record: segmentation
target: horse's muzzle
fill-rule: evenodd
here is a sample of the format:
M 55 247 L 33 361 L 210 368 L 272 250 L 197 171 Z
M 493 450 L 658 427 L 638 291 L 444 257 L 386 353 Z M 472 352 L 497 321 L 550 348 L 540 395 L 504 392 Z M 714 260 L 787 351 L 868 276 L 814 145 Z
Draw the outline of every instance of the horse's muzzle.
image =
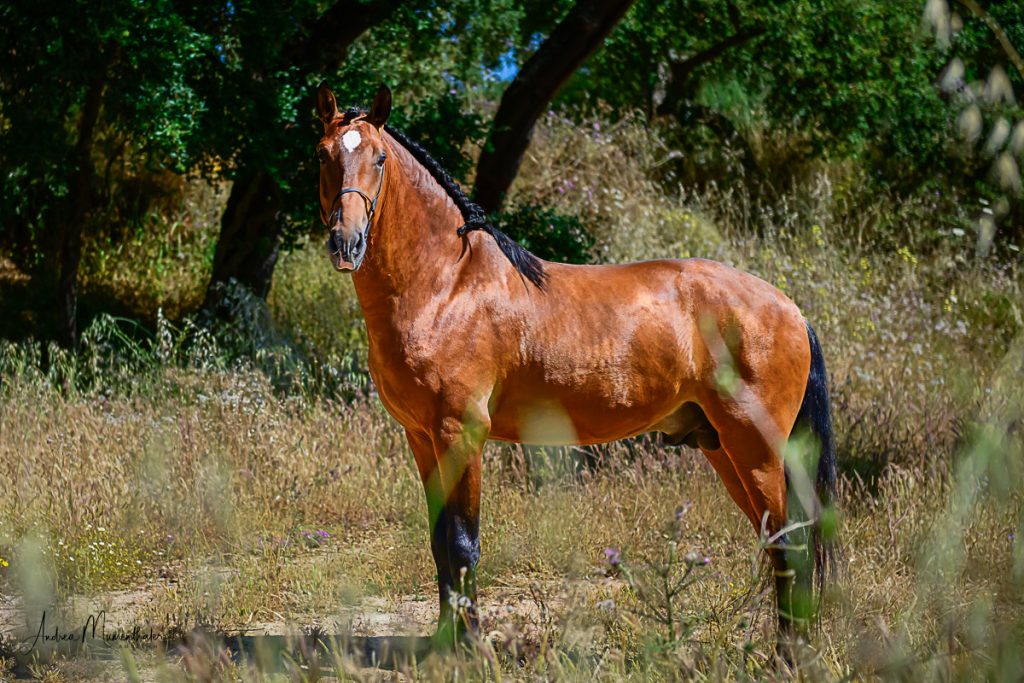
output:
M 341 230 L 332 230 L 327 241 L 327 248 L 329 252 L 332 264 L 338 272 L 353 272 L 360 267 L 366 252 L 366 240 L 363 231 L 355 231 L 353 235 L 347 238 L 343 235 Z

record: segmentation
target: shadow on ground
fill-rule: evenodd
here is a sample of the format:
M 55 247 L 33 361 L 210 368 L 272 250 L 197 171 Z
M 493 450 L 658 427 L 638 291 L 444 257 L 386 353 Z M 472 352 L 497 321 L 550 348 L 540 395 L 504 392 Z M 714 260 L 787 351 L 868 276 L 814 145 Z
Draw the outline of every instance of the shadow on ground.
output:
M 135 634 L 134 641 L 130 634 L 107 639 L 80 633 L 53 634 L 60 639 L 25 643 L 4 654 L 15 662 L 8 672 L 18 679 L 34 679 L 39 666 L 65 658 L 87 658 L 98 661 L 125 660 L 124 651 L 135 653 L 150 649 L 164 655 L 169 664 L 181 662 L 189 669 L 208 670 L 219 663 L 251 664 L 265 674 L 293 671 L 298 667 L 310 670 L 333 670 L 342 662 L 349 667 L 394 670 L 405 670 L 424 660 L 434 649 L 433 639 L 422 636 L 355 636 L 347 633 L 288 636 L 211 633 L 194 631 L 183 637 L 151 640 L 148 634 Z

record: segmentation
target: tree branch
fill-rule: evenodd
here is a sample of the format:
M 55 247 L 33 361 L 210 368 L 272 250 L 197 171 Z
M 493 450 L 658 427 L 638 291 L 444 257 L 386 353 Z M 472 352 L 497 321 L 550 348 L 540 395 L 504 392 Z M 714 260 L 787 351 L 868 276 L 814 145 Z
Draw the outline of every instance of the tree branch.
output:
M 336 68 L 344 59 L 350 45 L 367 30 L 386 19 L 401 3 L 397 0 L 373 0 L 367 3 L 356 0 L 339 0 L 315 20 L 304 35 L 296 37 L 283 51 L 284 62 L 298 66 L 305 74 Z
M 536 121 L 563 85 L 599 46 L 632 4 L 634 0 L 578 0 L 539 48 L 525 63 L 504 93 L 493 122 L 492 133 L 478 161 L 476 176 L 475 199 L 487 212 L 497 209 L 516 175 Z
M 738 8 L 735 3 L 731 1 L 727 3 L 727 10 L 733 29 L 736 33 L 740 33 L 742 31 L 741 22 L 741 15 Z
M 254 164 L 241 171 L 232 186 L 228 201 L 221 219 L 221 229 L 217 243 L 211 275 L 203 308 L 211 312 L 222 296 L 221 285 L 234 278 L 264 299 L 269 290 L 279 248 L 281 226 L 276 217 L 280 207 L 280 188 L 261 164 Z M 365 3 L 358 0 L 338 0 L 304 31 L 287 43 L 282 53 L 281 65 L 298 67 L 300 76 L 333 70 L 342 63 L 351 44 L 363 33 L 386 19 L 400 5 L 400 0 L 373 0 Z M 309 107 L 311 111 L 315 93 L 309 89 Z
M 670 67 L 671 73 L 671 78 L 662 107 L 658 109 L 663 114 L 667 108 L 671 107 L 671 103 L 683 98 L 686 84 L 693 73 L 696 69 L 717 59 L 728 50 L 742 45 L 764 34 L 766 30 L 762 27 L 756 27 L 739 32 L 684 60 L 672 63 Z
M 1006 33 L 990 14 L 974 0 L 957 0 L 964 6 L 987 25 L 993 33 L 1010 61 L 1024 80 L 1024 59 L 1010 41 Z

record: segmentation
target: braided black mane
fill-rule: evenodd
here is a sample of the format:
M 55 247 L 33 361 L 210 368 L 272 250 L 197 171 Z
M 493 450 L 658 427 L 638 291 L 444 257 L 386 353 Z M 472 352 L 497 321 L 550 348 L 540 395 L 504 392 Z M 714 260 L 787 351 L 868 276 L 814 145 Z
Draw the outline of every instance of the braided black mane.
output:
M 430 174 L 447 193 L 459 210 L 465 222 L 458 230 L 459 236 L 464 236 L 470 231 L 481 230 L 491 235 L 495 240 L 499 248 L 520 275 L 527 279 L 540 289 L 544 288 L 547 276 L 541 260 L 507 235 L 489 223 L 483 209 L 469 199 L 460 187 L 425 149 L 408 138 L 402 133 L 389 126 L 385 126 L 385 130 L 403 146 Z M 350 116 L 366 113 L 356 109 L 350 109 L 345 116 Z

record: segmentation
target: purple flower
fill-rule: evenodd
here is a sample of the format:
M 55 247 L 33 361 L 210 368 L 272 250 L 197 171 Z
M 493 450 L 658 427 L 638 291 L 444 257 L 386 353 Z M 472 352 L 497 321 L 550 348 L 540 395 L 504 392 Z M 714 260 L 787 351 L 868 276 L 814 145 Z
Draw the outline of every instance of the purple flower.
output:
M 619 550 L 610 547 L 604 549 L 605 560 L 613 567 L 617 567 L 621 562 L 621 555 Z

